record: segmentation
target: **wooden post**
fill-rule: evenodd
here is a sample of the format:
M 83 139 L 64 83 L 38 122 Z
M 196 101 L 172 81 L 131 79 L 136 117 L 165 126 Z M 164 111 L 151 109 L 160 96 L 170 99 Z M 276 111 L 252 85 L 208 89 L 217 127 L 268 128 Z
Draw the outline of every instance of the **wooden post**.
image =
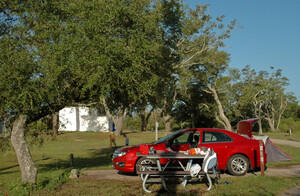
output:
M 264 144 L 262 140 L 259 141 L 260 153 L 260 162 L 261 176 L 264 176 L 264 161 L 263 150 L 263 146 Z
M 69 162 L 71 168 L 73 165 L 73 154 L 70 154 L 70 157 Z

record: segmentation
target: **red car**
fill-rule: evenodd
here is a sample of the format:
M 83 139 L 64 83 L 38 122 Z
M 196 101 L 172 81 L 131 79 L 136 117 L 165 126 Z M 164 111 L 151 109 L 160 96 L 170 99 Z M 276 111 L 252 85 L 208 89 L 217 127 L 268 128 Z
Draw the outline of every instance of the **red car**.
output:
M 239 124 L 239 134 L 225 130 L 210 128 L 195 128 L 176 131 L 152 143 L 148 144 L 149 148 L 153 146 L 156 151 L 161 151 L 166 152 L 170 150 L 175 151 L 186 151 L 190 148 L 196 148 L 205 147 L 213 149 L 217 153 L 218 161 L 218 168 L 221 170 L 226 170 L 233 175 L 239 176 L 244 175 L 248 172 L 249 169 L 255 169 L 260 168 L 260 154 L 259 141 L 252 138 L 251 127 L 252 123 L 259 119 L 251 119 L 246 121 L 241 121 Z M 114 168 L 120 171 L 129 172 L 135 172 L 136 168 L 136 164 L 153 162 L 153 160 L 148 160 L 144 158 L 140 158 L 136 156 L 136 152 L 139 152 L 139 145 L 135 146 L 118 148 L 114 153 L 112 159 Z M 264 164 L 266 164 L 266 154 L 263 146 Z M 161 159 L 162 164 L 166 163 L 166 160 Z

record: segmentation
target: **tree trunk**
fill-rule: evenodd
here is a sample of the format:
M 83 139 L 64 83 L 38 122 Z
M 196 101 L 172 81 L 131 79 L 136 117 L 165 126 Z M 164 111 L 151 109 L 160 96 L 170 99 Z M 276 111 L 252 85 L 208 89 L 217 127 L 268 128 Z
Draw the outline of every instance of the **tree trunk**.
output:
M 123 120 L 124 120 L 127 114 L 127 110 L 128 111 L 123 105 L 118 107 L 118 115 L 116 116 L 114 116 L 111 114 L 109 109 L 104 98 L 102 99 L 101 100 L 103 105 L 105 109 L 106 116 L 112 120 L 115 125 L 115 130 L 116 128 L 115 135 L 121 135 L 122 133 Z
M 191 120 L 192 128 L 195 128 L 195 119 L 194 114 L 191 114 Z
M 275 132 L 275 127 L 274 123 L 271 118 L 266 118 L 266 120 L 267 120 L 272 132 Z
M 264 104 L 264 101 L 262 100 L 258 100 L 257 97 L 259 94 L 260 93 L 263 91 L 261 90 L 259 91 L 255 94 L 255 95 L 253 99 L 254 99 L 253 103 L 255 111 L 254 110 L 255 116 L 255 117 L 261 119 L 258 121 L 259 129 L 259 134 L 263 134 L 262 126 L 262 122 L 261 121 L 263 117 L 262 116 L 262 108 Z
M 146 131 L 147 127 L 147 123 L 146 122 L 142 120 L 141 126 L 141 130 L 142 132 Z
M 146 111 L 146 107 L 143 107 L 141 111 L 141 116 L 140 114 L 141 118 L 141 131 L 146 131 L 149 120 L 150 117 L 154 109 L 152 108 L 147 115 Z
M 24 131 L 25 133 L 26 123 L 26 115 L 20 115 L 13 123 L 11 139 L 12 146 L 13 146 L 16 153 L 21 172 L 22 176 L 22 183 L 25 184 L 27 183 L 32 184 L 36 184 L 37 178 L 37 169 L 33 162 L 31 154 L 28 146 L 25 140 Z
M 164 116 L 163 118 L 165 125 L 165 130 L 168 132 L 170 132 L 171 128 L 171 116 L 169 115 Z
M 223 124 L 225 129 L 231 131 L 232 131 L 232 127 L 230 122 L 228 118 L 226 116 L 224 112 L 222 104 L 219 98 L 218 97 L 217 91 L 216 91 L 215 87 L 213 87 L 209 84 L 207 84 L 207 86 L 212 94 L 214 99 L 216 102 L 218 109 L 218 113 L 221 119 L 220 120 L 224 123 L 220 123 Z M 216 119 L 218 120 L 218 118 Z
M 58 122 L 59 114 L 60 113 L 56 112 L 55 113 L 53 116 L 52 129 L 53 133 L 53 137 L 57 135 L 58 131 Z
M 261 120 L 258 120 L 259 130 L 259 134 L 262 135 L 263 133 L 262 128 L 262 124 Z
M 278 119 L 277 118 L 276 132 L 279 132 L 279 128 L 282 116 L 287 106 L 287 100 L 285 100 L 281 99 L 281 103 L 280 105 Z
M 146 131 L 147 124 L 146 119 L 146 117 L 145 114 L 146 116 L 145 112 L 144 107 L 141 111 L 140 117 L 141 119 L 141 129 L 142 133 L 144 131 Z
M 122 134 L 122 131 L 123 119 L 124 121 L 123 116 L 116 118 L 113 120 L 115 124 L 115 130 L 116 128 L 115 135 L 119 135 L 118 136 Z

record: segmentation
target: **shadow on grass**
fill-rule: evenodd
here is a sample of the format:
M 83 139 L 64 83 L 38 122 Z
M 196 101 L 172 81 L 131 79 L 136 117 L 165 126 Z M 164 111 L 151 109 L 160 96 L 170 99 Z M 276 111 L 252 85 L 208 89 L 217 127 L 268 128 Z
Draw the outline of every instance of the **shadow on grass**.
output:
M 133 172 L 128 172 L 118 171 L 119 176 L 120 175 L 129 176 L 137 176 L 139 175 Z
M 0 175 L 9 174 L 13 173 L 17 173 L 19 171 L 10 171 L 2 172 L 5 170 L 11 169 L 17 167 L 19 167 L 18 163 L 17 165 L 13 165 L 8 167 L 2 168 L 0 170 Z
M 69 168 L 84 169 L 96 167 L 107 166 L 112 165 L 112 161 L 111 159 L 113 152 L 117 149 L 121 147 L 122 146 L 119 146 L 111 148 L 94 149 L 90 149 L 88 153 L 90 155 L 91 153 L 91 157 L 81 157 L 76 156 L 76 151 L 73 155 L 73 164 L 71 164 L 70 157 L 70 155 L 64 159 L 58 159 L 53 162 L 44 164 L 40 164 L 39 163 L 38 168 L 40 172 L 45 171 L 47 171 L 55 169 L 65 169 Z
M 174 181 L 170 182 L 167 182 L 167 189 L 169 190 L 165 190 L 161 184 L 161 188 L 152 192 L 153 195 L 157 195 L 158 196 L 162 195 L 171 196 L 175 196 L 173 195 L 180 196 L 187 195 L 192 196 L 203 195 L 203 194 L 208 192 L 205 188 L 201 188 L 191 187 L 187 190 L 189 191 L 184 190 L 184 188 L 179 184 Z M 148 188 L 151 190 L 151 184 Z
M 4 168 L 2 168 L 1 167 L 0 172 L 4 170 L 10 169 L 16 167 L 20 166 L 17 164 L 15 165 Z
M 18 171 L 12 171 L 10 172 L 0 172 L 0 175 L 10 174 L 14 173 L 18 173 Z

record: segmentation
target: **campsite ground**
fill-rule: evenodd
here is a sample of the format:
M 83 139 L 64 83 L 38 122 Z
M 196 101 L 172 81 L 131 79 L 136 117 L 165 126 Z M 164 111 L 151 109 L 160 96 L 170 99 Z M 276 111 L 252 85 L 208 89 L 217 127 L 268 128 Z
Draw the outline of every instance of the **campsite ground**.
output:
M 130 175 L 125 173 L 119 172 L 116 170 L 85 170 L 84 169 L 83 174 L 87 176 L 92 176 L 96 178 L 106 179 L 111 180 L 117 179 L 132 180 L 139 180 L 139 177 Z M 276 165 L 272 168 L 268 168 L 265 172 L 266 175 L 271 176 L 289 176 L 300 177 L 300 165 L 292 165 L 284 167 L 279 167 Z M 300 146 L 300 141 L 296 141 L 283 139 L 277 139 L 271 138 L 271 141 L 276 144 L 285 145 L 286 145 L 299 148 Z M 252 175 L 260 175 L 260 172 L 257 172 L 253 173 L 248 173 L 247 176 Z M 229 177 L 232 176 L 225 173 L 224 173 L 224 177 Z
M 121 172 L 119 172 L 116 170 L 85 170 L 83 171 L 82 172 L 82 178 L 86 179 L 95 180 L 115 180 L 136 181 L 141 181 L 141 180 L 139 176 Z M 280 176 L 295 177 L 300 178 L 300 165 L 289 165 L 291 166 L 281 167 L 277 167 L 269 168 L 265 171 L 264 175 L 269 176 Z M 271 139 L 273 143 L 277 144 L 293 146 L 294 147 L 300 147 L 300 141 L 296 141 L 277 139 Z M 300 194 L 300 185 L 296 185 L 298 186 L 289 189 L 280 195 L 281 196 L 289 195 L 290 196 L 295 196 Z M 252 173 L 247 173 L 246 176 L 257 176 L 261 175 L 261 172 L 256 172 Z M 226 173 L 222 173 L 224 174 L 221 174 L 221 178 L 225 178 L 232 177 L 234 177 Z
M 86 170 L 82 171 L 82 177 L 84 178 L 88 178 L 97 180 L 122 180 L 135 181 L 139 181 L 141 180 L 139 176 L 126 173 L 119 172 L 116 170 Z M 263 173 L 267 176 L 282 176 L 299 177 L 300 179 L 300 165 L 293 165 L 283 168 L 269 168 Z M 247 173 L 246 176 L 257 176 L 261 175 L 261 172 L 256 172 L 252 173 Z M 226 173 L 224 173 L 220 175 L 222 176 L 220 177 L 233 177 L 233 176 Z
M 125 139 L 121 136 L 116 137 L 118 147 L 111 149 L 109 147 L 108 133 L 82 132 L 64 132 L 59 134 L 56 138 L 46 137 L 40 138 L 44 141 L 43 145 L 39 145 L 39 142 L 32 143 L 29 137 L 28 140 L 34 161 L 39 170 L 38 177 L 38 182 L 35 190 L 31 191 L 21 185 L 21 176 L 15 153 L 12 149 L 7 151 L 0 151 L 0 195 L 102 195 L 145 195 L 139 177 L 118 174 L 116 170 L 112 170 L 110 157 L 113 150 L 124 145 Z M 205 191 L 205 184 L 187 185 L 191 192 L 186 193 L 180 185 L 170 185 L 174 191 L 168 193 L 163 192 L 163 195 L 197 195 L 202 194 L 211 196 L 212 195 L 274 195 L 279 194 L 290 188 L 294 187 L 300 184 L 300 178 L 292 175 L 299 174 L 300 158 L 300 154 L 299 147 L 295 147 L 288 145 L 290 140 L 296 138 L 281 136 L 273 137 L 287 139 L 286 144 L 279 144 L 272 140 L 273 135 L 269 137 L 278 147 L 292 157 L 294 161 L 277 163 L 268 163 L 268 169 L 264 178 L 258 172 L 241 177 L 233 177 L 226 174 L 222 175 L 220 181 L 220 185 L 214 185 L 214 188 L 209 192 Z M 154 132 L 126 132 L 130 139 L 130 145 L 150 142 L 154 140 L 155 136 Z M 80 169 L 81 173 L 85 173 L 81 171 L 93 172 L 89 175 L 82 175 L 78 179 L 68 180 L 68 176 L 70 171 L 69 160 L 69 154 L 74 154 L 74 164 L 72 168 Z M 156 185 L 152 188 L 161 196 L 161 185 Z M 159 137 L 163 136 L 168 133 L 163 132 L 159 132 Z M 3 137 L 0 142 L 5 142 Z

